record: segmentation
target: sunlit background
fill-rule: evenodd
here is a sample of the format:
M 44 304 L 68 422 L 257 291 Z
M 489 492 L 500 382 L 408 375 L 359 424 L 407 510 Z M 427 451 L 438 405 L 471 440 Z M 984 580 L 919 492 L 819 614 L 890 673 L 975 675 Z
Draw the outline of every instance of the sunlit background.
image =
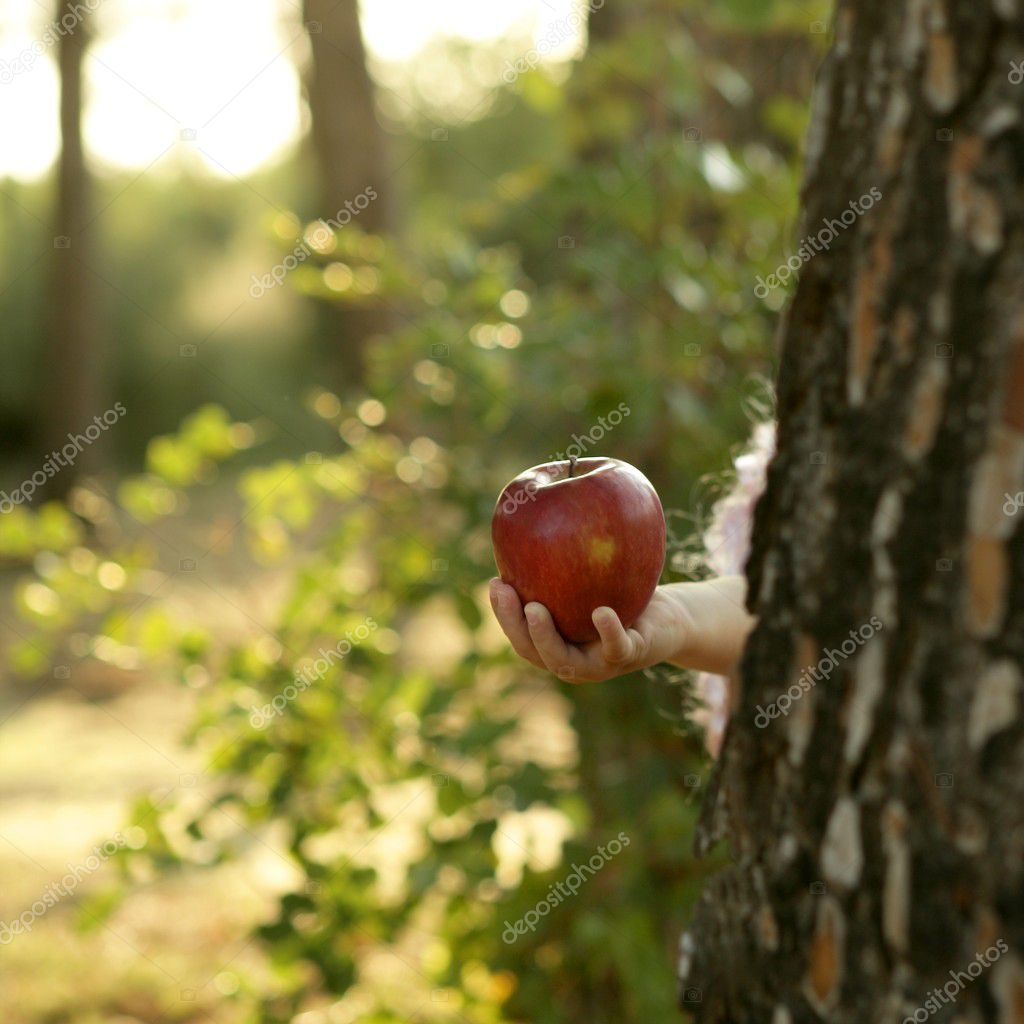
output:
M 98 166 L 173 173 L 185 162 L 196 162 L 212 174 L 241 177 L 279 158 L 299 140 L 304 121 L 297 65 L 308 57 L 299 4 L 281 0 L 105 0 L 96 7 L 96 42 L 88 68 L 85 137 Z M 373 60 L 382 66 L 411 61 L 432 41 L 440 38 L 490 43 L 507 38 L 539 42 L 575 8 L 571 0 L 445 0 L 423 4 L 408 0 L 369 0 L 361 6 L 364 36 Z M 45 174 L 58 152 L 57 74 L 51 49 L 26 73 L 18 75 L 0 94 L 0 134 L 12 143 L 0 149 L 0 175 L 29 179 Z M 0 36 L 0 52 L 9 58 L 31 47 L 53 21 L 53 12 L 39 0 L 4 0 Z M 422 68 L 443 98 L 458 103 L 460 74 L 453 68 Z M 577 53 L 582 41 L 578 28 L 560 35 L 545 59 L 561 61 Z M 493 85 L 502 67 L 490 53 L 484 61 L 471 62 L 466 70 L 482 85 Z M 197 146 L 178 147 L 183 129 L 197 131 Z M 515 44 L 510 41 L 508 57 L 518 56 Z

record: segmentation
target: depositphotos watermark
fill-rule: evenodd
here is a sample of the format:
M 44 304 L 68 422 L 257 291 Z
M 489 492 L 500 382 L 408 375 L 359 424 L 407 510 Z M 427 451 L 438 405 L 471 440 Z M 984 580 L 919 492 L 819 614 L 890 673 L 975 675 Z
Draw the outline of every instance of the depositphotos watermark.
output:
M 976 954 L 975 959 L 962 971 L 949 970 L 950 979 L 940 988 L 934 988 L 921 1006 L 916 1009 L 914 1013 L 905 1017 L 902 1024 L 922 1024 L 945 1006 L 952 1005 L 969 982 L 979 979 L 986 967 L 991 967 L 1009 948 L 1005 940 L 1001 938 L 984 952 Z
M 754 721 L 758 728 L 766 728 L 770 721 L 788 714 L 791 706 L 817 683 L 827 679 L 840 661 L 854 654 L 858 648 L 872 638 L 884 626 L 878 616 L 872 616 L 867 623 L 856 630 L 849 630 L 849 638 L 843 641 L 838 649 L 826 648 L 823 656 L 816 665 L 809 667 L 802 672 L 797 682 L 773 702 L 769 703 L 766 708 L 758 704 Z
M 101 4 L 102 0 L 85 0 L 85 3 L 69 3 L 59 20 L 51 23 L 39 37 L 10 61 L 0 59 L 0 84 L 5 85 L 10 84 L 18 75 L 31 71 L 37 61 L 63 37 L 71 34 L 79 27 L 89 13 L 93 13 Z
M 295 675 L 293 683 L 289 684 L 269 702 L 261 707 L 251 706 L 250 723 L 254 729 L 262 729 L 273 719 L 283 714 L 287 706 L 303 692 L 324 678 L 333 663 L 340 664 L 356 645 L 363 642 L 379 627 L 372 617 L 369 617 L 353 631 L 347 631 L 344 638 L 331 649 L 320 648 L 317 652 L 319 656 L 311 660 L 309 666 L 301 670 Z
M 611 840 L 606 846 L 599 846 L 598 851 L 583 866 L 573 863 L 571 873 L 562 881 L 556 883 L 550 887 L 546 896 L 514 923 L 504 922 L 506 927 L 502 934 L 503 941 L 507 944 L 513 944 L 517 938 L 535 930 L 543 917 L 571 896 L 575 896 L 586 880 L 594 875 L 625 848 L 629 846 L 631 841 L 625 833 L 620 832 L 616 838 Z
M 831 244 L 842 231 L 855 223 L 858 217 L 866 213 L 883 197 L 877 186 L 873 187 L 858 200 L 851 200 L 847 208 L 836 218 L 825 218 L 821 229 L 814 235 L 809 235 L 804 238 L 793 255 L 777 267 L 775 273 L 769 275 L 767 279 L 758 276 L 754 292 L 757 297 L 763 299 L 772 291 L 785 285 L 793 273 L 794 274 L 817 253 L 828 250 Z
M 1024 492 L 1019 492 L 1014 495 L 1007 493 L 1004 494 L 1005 500 L 1003 506 L 1003 513 L 1009 517 L 1013 516 L 1024 507 Z
M 605 416 L 598 417 L 598 423 L 588 433 L 581 436 L 572 434 L 573 443 L 563 452 L 558 452 L 549 457 L 548 462 L 559 462 L 569 460 L 572 464 L 581 457 L 591 445 L 598 443 L 609 431 L 620 424 L 624 418 L 630 415 L 630 408 L 623 402 Z M 506 495 L 502 504 L 502 510 L 507 515 L 512 515 L 519 507 L 535 500 L 539 488 L 537 482 L 531 479 L 515 491 Z
M 80 865 L 67 864 L 67 873 L 57 882 L 50 883 L 28 909 L 10 922 L 0 922 L 0 945 L 9 945 L 16 936 L 30 932 L 36 921 L 63 899 L 73 894 L 83 879 L 97 870 L 112 856 L 127 844 L 122 833 L 118 832 L 100 846 L 94 847 L 91 855 Z
M 105 431 L 117 423 L 127 413 L 124 405 L 118 401 L 113 408 L 94 418 L 93 423 L 80 434 L 68 434 L 68 441 L 58 450 L 52 451 L 43 466 L 12 491 L 0 491 L 0 515 L 9 513 L 15 506 L 30 501 L 37 490 L 59 474 L 60 470 L 71 467 L 84 449 L 100 438 Z
M 526 73 L 538 65 L 546 57 L 568 40 L 575 37 L 587 20 L 587 16 L 604 8 L 605 0 L 590 0 L 583 9 L 574 10 L 567 16 L 553 23 L 545 34 L 537 41 L 536 45 L 514 62 L 506 60 L 501 79 L 507 84 L 512 85 L 519 76 Z
M 624 401 L 622 402 L 606 416 L 600 416 L 595 426 L 586 434 L 579 436 L 574 433 L 572 437 L 572 442 L 564 452 L 557 452 L 548 461 L 562 461 L 581 458 L 591 446 L 600 442 L 608 432 L 619 425 L 632 412 Z
M 282 261 L 261 277 L 253 274 L 249 293 L 252 298 L 257 299 L 276 286 L 282 284 L 288 273 L 313 255 L 314 250 L 326 245 L 334 231 L 346 226 L 360 213 L 366 210 L 379 195 L 372 186 L 367 188 L 352 200 L 346 200 L 344 208 L 340 210 L 331 218 L 325 221 L 321 219 L 311 231 L 311 240 L 302 239 L 296 246 Z

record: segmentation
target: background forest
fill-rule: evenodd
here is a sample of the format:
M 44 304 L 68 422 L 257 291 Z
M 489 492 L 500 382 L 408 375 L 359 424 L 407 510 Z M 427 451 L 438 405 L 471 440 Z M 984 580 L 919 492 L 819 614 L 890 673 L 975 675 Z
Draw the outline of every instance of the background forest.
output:
M 299 128 L 269 156 L 237 171 L 200 126 L 166 122 L 153 162 L 105 159 L 94 77 L 109 72 L 139 92 L 103 39 L 128 34 L 136 63 L 162 44 L 155 15 L 107 0 L 29 67 L 14 28 L 1 35 L 7 135 L 46 131 L 24 121 L 30 91 L 63 135 L 59 155 L 39 169 L 0 164 L 0 329 L 2 333 L 0 575 L 1 922 L 12 923 L 97 847 L 115 849 L 18 934 L 4 931 L 0 973 L 5 1022 L 147 1022 L 647 1022 L 674 1019 L 676 942 L 709 864 L 694 860 L 691 841 L 706 765 L 700 738 L 687 724 L 684 680 L 660 670 L 608 685 L 572 688 L 514 662 L 486 607 L 492 501 L 511 475 L 580 443 L 643 468 L 669 509 L 672 578 L 703 573 L 694 540 L 733 456 L 768 403 L 773 325 L 787 291 L 754 291 L 795 249 L 799 157 L 811 81 L 826 38 L 818 3 L 619 0 L 556 12 L 549 5 L 480 39 L 435 25 L 411 55 L 381 55 L 351 3 L 280 4 L 270 18 L 302 89 L 272 81 Z M 624 834 L 629 845 L 522 936 L 506 932 L 602 845 Z M 16 496 L 65 438 L 97 418 L 99 435 L 24 502 Z M 254 41 L 251 74 L 221 85 L 225 109 L 267 70 Z M 255 31 L 238 8 L 218 46 L 244 51 Z M 278 136 L 271 109 L 237 125 L 238 137 Z M 19 30 L 38 40 L 61 13 L 38 6 Z M 176 57 L 183 81 L 207 73 L 198 53 Z M 131 120 L 117 127 L 126 140 L 146 134 Z M 613 409 L 622 421 L 588 441 Z

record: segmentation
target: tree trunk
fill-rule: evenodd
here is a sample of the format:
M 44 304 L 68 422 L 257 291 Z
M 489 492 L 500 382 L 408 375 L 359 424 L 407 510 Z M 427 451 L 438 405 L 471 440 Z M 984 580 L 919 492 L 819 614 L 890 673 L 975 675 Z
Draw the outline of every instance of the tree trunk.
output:
M 620 37 L 624 31 L 628 20 L 629 7 L 620 0 L 607 0 L 599 6 L 591 2 L 587 25 L 588 40 L 589 44 L 611 42 Z
M 92 206 L 92 189 L 83 146 L 81 127 L 83 100 L 82 66 L 89 39 L 88 8 L 79 5 L 79 22 L 60 36 L 59 49 L 61 149 L 58 162 L 54 225 L 50 332 L 45 351 L 45 379 L 41 392 L 41 443 L 46 454 L 67 444 L 67 434 L 80 435 L 93 421 L 100 412 L 102 368 L 99 359 L 93 290 L 87 270 L 93 257 L 89 224 Z M 95 469 L 98 461 L 96 448 L 86 445 L 68 466 L 55 475 L 46 487 L 46 497 L 63 497 L 85 470 Z M 63 0 L 56 5 L 57 23 L 69 8 Z
M 708 886 L 681 947 L 682 1006 L 705 1024 L 923 1021 L 1024 1022 L 1024 722 L 1021 711 L 1024 650 L 1024 352 L 1024 88 L 1008 74 L 1024 48 L 1024 21 L 1014 0 L 839 0 L 833 48 L 821 73 L 808 144 L 802 237 L 835 220 L 836 235 L 825 252 L 810 252 L 781 330 L 783 353 L 779 384 L 779 451 L 756 516 L 748 601 L 760 620 L 747 649 L 730 725 L 704 813 L 699 850 L 727 838 L 734 863 Z
M 320 173 L 322 201 L 319 217 L 354 224 L 367 233 L 382 233 L 391 225 L 384 135 L 376 116 L 373 84 L 367 70 L 357 0 L 304 0 L 303 9 L 313 57 L 305 83 L 312 119 L 312 140 Z M 331 359 L 338 369 L 337 386 L 346 391 L 363 382 L 366 345 L 369 338 L 388 329 L 390 323 L 383 305 L 357 308 L 329 308 L 322 322 Z M 364 193 L 376 197 L 360 210 L 351 204 Z

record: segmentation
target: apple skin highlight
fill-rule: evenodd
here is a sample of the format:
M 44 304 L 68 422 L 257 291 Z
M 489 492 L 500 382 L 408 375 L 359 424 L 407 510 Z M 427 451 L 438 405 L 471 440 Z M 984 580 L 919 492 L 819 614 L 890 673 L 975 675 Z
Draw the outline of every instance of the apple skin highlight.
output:
M 591 616 L 596 607 L 608 606 L 615 610 L 628 629 L 648 604 L 661 575 L 665 560 L 666 530 L 662 506 L 654 487 L 640 471 L 627 463 L 609 458 L 587 458 L 538 465 L 517 476 L 500 493 L 492 519 L 492 539 L 497 567 L 502 580 L 514 588 L 524 605 L 536 601 L 548 608 L 561 635 L 570 642 L 585 643 L 599 638 Z

